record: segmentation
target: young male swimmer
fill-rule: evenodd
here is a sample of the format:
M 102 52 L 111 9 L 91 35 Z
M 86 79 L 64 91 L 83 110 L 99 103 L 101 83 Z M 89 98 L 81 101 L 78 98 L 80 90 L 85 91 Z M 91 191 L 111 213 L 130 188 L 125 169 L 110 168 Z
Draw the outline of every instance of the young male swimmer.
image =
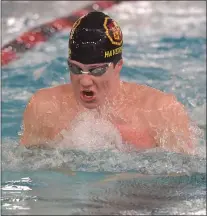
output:
M 76 118 L 79 114 L 89 110 L 97 110 L 101 117 L 111 122 L 119 131 L 123 140 L 127 143 L 131 143 L 139 149 L 144 149 L 153 148 L 158 146 L 171 150 L 182 152 L 191 152 L 193 148 L 189 129 L 190 123 L 188 116 L 182 104 L 178 102 L 174 96 L 144 85 L 126 82 L 120 80 L 120 74 L 123 64 L 122 54 L 123 40 L 122 32 L 116 21 L 111 18 L 102 12 L 90 12 L 75 22 L 70 33 L 69 44 L 69 51 L 68 64 L 70 72 L 71 83 L 66 84 L 55 87 L 42 89 L 38 91 L 33 95 L 26 108 L 24 113 L 23 124 L 24 129 L 20 142 L 27 147 L 45 145 L 60 136 L 62 130 L 71 130 L 69 123 Z

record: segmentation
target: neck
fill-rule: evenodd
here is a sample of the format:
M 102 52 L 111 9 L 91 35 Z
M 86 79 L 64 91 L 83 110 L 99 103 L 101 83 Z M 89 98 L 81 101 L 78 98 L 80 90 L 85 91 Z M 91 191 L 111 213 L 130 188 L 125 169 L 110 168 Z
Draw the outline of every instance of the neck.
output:
M 97 111 L 101 114 L 106 113 L 110 113 L 114 111 L 117 107 L 118 106 L 122 103 L 123 99 L 123 82 L 121 81 L 119 81 L 119 84 L 118 82 L 116 88 L 114 88 L 112 93 L 108 93 L 110 94 L 106 95 L 105 102 L 101 105 L 98 107 L 97 106 Z

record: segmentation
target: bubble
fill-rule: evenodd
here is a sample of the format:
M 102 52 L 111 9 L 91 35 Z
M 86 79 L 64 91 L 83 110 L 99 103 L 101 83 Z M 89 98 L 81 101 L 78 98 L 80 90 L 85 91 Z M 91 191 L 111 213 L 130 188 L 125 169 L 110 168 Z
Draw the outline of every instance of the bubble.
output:
M 63 134 L 64 140 L 58 144 L 61 146 L 76 149 L 80 149 L 90 151 L 113 149 L 123 150 L 127 148 L 125 144 L 123 144 L 121 136 L 119 132 L 114 125 L 110 122 L 102 118 L 98 117 L 96 112 L 91 111 L 87 111 L 79 115 L 72 124 L 72 129 L 69 131 L 63 131 L 62 136 Z

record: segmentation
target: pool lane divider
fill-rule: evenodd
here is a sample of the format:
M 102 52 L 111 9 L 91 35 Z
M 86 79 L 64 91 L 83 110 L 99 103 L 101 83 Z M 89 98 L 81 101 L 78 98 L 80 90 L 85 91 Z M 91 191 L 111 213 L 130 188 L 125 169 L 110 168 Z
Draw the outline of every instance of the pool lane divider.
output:
M 50 22 L 43 24 L 33 28 L 27 32 L 24 33 L 15 39 L 5 45 L 1 48 L 1 66 L 4 66 L 17 59 L 20 58 L 21 54 L 25 53 L 26 51 L 30 50 L 35 47 L 38 43 L 43 42 L 45 42 L 50 38 L 56 33 L 68 28 L 72 27 L 73 23 L 79 18 L 87 13 L 95 10 L 100 11 L 102 11 L 111 7 L 116 4 L 120 3 L 122 1 L 116 0 L 118 1 L 101 1 L 93 2 L 79 10 L 73 12 L 71 15 L 59 18 L 56 19 Z

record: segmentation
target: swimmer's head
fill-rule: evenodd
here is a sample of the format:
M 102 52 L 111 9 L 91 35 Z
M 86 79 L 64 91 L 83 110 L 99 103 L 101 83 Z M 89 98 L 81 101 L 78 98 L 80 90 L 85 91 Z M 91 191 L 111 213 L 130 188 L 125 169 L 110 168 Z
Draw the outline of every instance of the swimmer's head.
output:
M 108 16 L 101 12 L 91 12 L 77 20 L 74 24 L 70 33 L 69 44 L 69 55 L 68 62 L 71 81 L 75 97 L 84 107 L 91 109 L 98 107 L 108 101 L 112 101 L 113 96 L 117 95 L 120 85 L 120 73 L 123 64 L 122 55 L 122 49 L 123 41 L 121 29 L 115 21 Z
M 83 16 L 76 21 L 73 26 L 70 33 L 69 44 L 69 59 L 74 60 L 83 64 L 88 64 L 107 63 L 112 62 L 117 63 L 122 57 L 122 51 L 123 39 L 122 32 L 118 24 L 111 18 L 107 15 L 102 12 L 94 11 L 96 12 L 91 12 L 84 16 Z

